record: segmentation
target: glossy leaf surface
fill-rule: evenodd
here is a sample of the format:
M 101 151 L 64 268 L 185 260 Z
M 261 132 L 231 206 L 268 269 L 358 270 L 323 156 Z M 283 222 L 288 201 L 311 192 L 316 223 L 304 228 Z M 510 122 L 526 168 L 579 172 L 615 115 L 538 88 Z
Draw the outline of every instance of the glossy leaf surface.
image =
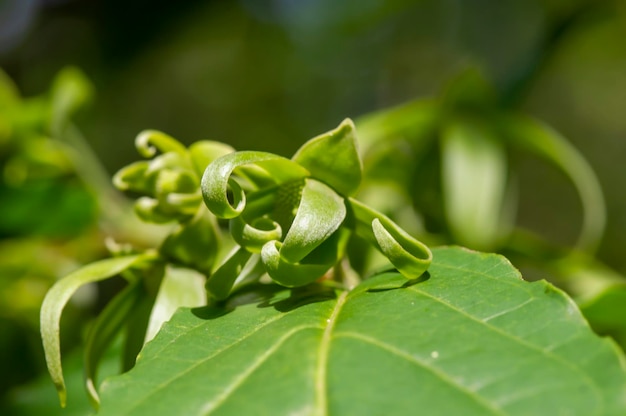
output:
M 227 303 L 194 310 L 181 309 L 142 352 L 134 369 L 102 383 L 102 415 L 137 414 L 292 414 L 317 415 L 332 414 L 527 415 L 544 414 L 619 415 L 626 413 L 626 377 L 622 355 L 611 341 L 594 336 L 573 302 L 564 293 L 544 282 L 526 283 L 506 259 L 455 248 L 434 249 L 434 260 L 428 273 L 410 282 L 397 273 L 384 273 L 369 279 L 350 292 L 310 286 L 291 290 L 268 285 L 234 295 Z

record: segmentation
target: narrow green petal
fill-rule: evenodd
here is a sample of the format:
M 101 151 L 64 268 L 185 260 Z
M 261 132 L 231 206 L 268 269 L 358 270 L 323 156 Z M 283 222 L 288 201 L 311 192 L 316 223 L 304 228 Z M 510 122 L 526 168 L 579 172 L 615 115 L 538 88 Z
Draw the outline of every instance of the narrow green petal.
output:
M 346 210 L 344 199 L 332 189 L 323 183 L 313 179 L 306 179 L 299 206 L 291 227 L 284 239 L 280 253 L 288 262 L 297 263 L 317 247 L 337 230 L 346 217 Z
M 344 195 L 351 195 L 356 192 L 362 177 L 362 165 L 357 148 L 357 144 L 354 123 L 349 119 L 345 119 L 336 129 L 316 137 L 308 141 L 297 151 L 292 160 L 304 167 L 310 172 L 311 176 L 325 183 Z
M 57 281 L 47 293 L 42 305 L 40 315 L 40 326 L 46 360 L 49 372 L 58 392 L 61 406 L 65 407 L 66 399 L 66 390 L 62 371 L 60 350 L 59 327 L 62 311 L 73 294 L 81 287 L 87 284 L 109 278 L 119 274 L 131 267 L 152 258 L 148 255 L 135 255 L 99 261 L 86 266 Z

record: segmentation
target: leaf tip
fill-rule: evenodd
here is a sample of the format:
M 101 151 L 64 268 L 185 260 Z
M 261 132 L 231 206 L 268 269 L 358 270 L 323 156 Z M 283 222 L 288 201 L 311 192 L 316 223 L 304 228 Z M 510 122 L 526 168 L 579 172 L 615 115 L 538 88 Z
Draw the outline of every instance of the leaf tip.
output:
M 63 408 L 65 408 L 67 403 L 67 392 L 65 384 L 62 379 L 60 382 L 55 383 L 55 385 L 59 399 L 60 405 Z

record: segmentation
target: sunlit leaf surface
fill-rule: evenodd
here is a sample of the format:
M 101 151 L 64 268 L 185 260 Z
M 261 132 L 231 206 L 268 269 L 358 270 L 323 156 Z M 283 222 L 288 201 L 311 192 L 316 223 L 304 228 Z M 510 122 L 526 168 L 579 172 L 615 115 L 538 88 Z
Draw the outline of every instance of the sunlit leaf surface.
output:
M 393 272 L 378 275 L 349 292 L 338 292 L 325 288 L 301 288 L 289 290 L 272 286 L 237 294 L 224 305 L 180 310 L 140 355 L 137 366 L 128 373 L 108 379 L 103 385 L 101 414 L 203 414 L 322 414 L 537 415 L 541 414 L 626 415 L 626 376 L 621 356 L 614 344 L 593 334 L 572 301 L 559 290 L 544 282 L 526 283 L 504 257 L 480 254 L 457 248 L 434 249 L 434 260 L 427 274 L 411 282 Z

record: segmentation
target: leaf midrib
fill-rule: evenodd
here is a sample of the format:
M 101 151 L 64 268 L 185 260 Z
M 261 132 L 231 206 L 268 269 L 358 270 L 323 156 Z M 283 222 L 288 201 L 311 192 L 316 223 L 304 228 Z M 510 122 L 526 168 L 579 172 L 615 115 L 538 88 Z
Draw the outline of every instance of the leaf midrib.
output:
M 348 291 L 344 291 L 338 298 L 334 308 L 330 316 L 326 322 L 327 324 L 324 330 L 318 351 L 318 361 L 315 373 L 315 382 L 316 412 L 319 416 L 328 414 L 327 390 L 327 379 L 328 359 L 332 338 L 332 334 L 339 315 L 349 293 Z

